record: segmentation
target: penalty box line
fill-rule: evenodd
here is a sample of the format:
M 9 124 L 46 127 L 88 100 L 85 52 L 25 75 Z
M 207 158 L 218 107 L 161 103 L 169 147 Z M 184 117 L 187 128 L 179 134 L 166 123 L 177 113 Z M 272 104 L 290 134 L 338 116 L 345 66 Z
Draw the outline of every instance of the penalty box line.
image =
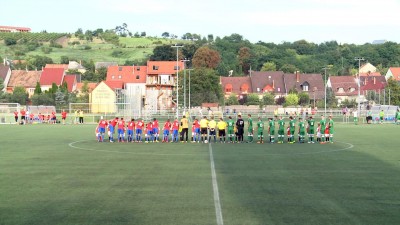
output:
M 223 219 L 221 206 L 219 193 L 217 180 L 217 176 L 215 170 L 215 165 L 214 160 L 212 147 L 210 142 L 209 144 L 209 148 L 210 160 L 211 168 L 212 182 L 214 198 L 214 202 L 216 214 L 216 219 L 217 225 L 223 225 Z

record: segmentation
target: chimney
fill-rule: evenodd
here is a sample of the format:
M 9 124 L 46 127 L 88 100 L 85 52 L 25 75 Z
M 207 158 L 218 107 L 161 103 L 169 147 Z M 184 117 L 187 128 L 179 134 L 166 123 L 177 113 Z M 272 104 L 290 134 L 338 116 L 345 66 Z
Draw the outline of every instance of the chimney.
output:
M 272 82 L 272 88 L 275 89 L 274 83 L 274 79 Z
M 299 71 L 294 72 L 296 73 L 296 82 L 299 82 Z
M 377 78 L 373 77 L 373 82 L 374 86 L 376 83 L 376 79 Z

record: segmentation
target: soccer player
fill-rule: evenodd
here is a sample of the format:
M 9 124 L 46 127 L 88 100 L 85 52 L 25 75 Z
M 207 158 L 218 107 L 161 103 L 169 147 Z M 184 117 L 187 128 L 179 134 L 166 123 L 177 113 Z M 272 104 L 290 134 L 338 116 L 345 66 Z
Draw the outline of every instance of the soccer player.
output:
M 334 126 L 334 122 L 332 116 L 329 116 L 329 122 L 328 120 L 329 130 L 329 140 L 332 144 L 333 142 Z
M 175 143 L 179 142 L 179 126 L 180 128 L 179 124 L 178 119 L 174 119 L 176 120 L 172 123 L 172 142 L 177 142 Z
M 34 119 L 34 115 L 33 112 L 30 112 L 29 117 L 29 123 L 32 124 L 33 124 Z
M 26 112 L 24 108 L 23 107 L 20 111 L 21 117 L 21 123 L 24 124 L 25 124 L 26 120 L 25 122 L 26 118 Z
M 100 125 L 96 126 L 95 131 L 96 138 L 98 142 L 101 142 L 101 135 L 99 126 Z
M 61 114 L 62 116 L 62 121 L 64 125 L 66 124 L 65 120 L 66 122 L 67 113 L 64 109 Z
M 315 125 L 315 121 L 312 116 L 310 116 L 307 122 L 308 124 L 308 143 L 314 143 L 314 133 L 315 133 L 314 129 Z
M 225 143 L 226 141 L 226 130 L 227 124 L 223 119 L 221 116 L 219 123 L 218 121 L 217 125 L 218 129 L 218 134 L 220 142 L 221 144 L 222 142 Z
M 56 112 L 54 111 L 52 111 L 51 116 L 51 122 L 52 124 L 56 124 Z
M 125 130 L 125 122 L 123 118 L 121 118 L 118 122 L 118 142 L 124 142 Z
M 317 142 L 321 143 L 322 139 L 321 141 L 321 135 L 322 137 L 321 132 L 321 125 L 319 122 L 317 125 Z
M 237 131 L 237 135 L 238 139 L 237 141 L 241 143 L 243 143 L 244 126 L 244 121 L 241 116 L 242 115 L 238 115 L 238 118 L 236 122 Z
M 15 110 L 14 113 L 15 123 L 18 123 L 18 111 Z
M 305 135 L 305 124 L 300 116 L 299 121 L 299 128 L 298 135 L 299 143 L 304 143 Z
M 163 130 L 163 141 L 161 142 L 165 143 L 168 143 L 169 141 L 169 136 L 171 128 L 171 123 L 169 119 L 168 118 L 164 125 Z
M 321 124 L 321 133 L 324 133 L 326 125 L 326 121 L 323 115 L 321 115 L 320 126 Z M 322 135 L 321 140 L 322 143 L 325 143 L 325 139 L 324 135 Z
M 395 121 L 398 126 L 400 123 L 400 109 L 397 109 L 396 115 L 395 116 L 395 120 L 397 121 Z
M 200 120 L 200 124 L 201 136 L 201 141 L 204 142 L 204 140 L 207 140 L 207 134 L 209 121 L 208 121 L 206 116 L 204 116 L 203 119 Z
M 325 133 L 325 142 L 323 143 L 329 142 L 329 135 L 330 137 L 329 130 L 329 123 L 326 123 L 325 128 L 324 135 Z
M 135 127 L 135 119 L 130 119 L 132 120 L 128 123 L 127 128 L 127 133 L 128 137 L 127 141 L 129 142 L 133 142 L 133 138 Z
M 144 125 L 144 123 L 140 118 L 136 124 L 136 142 L 142 142 L 142 136 Z
M 157 119 L 155 117 L 153 120 L 153 129 L 152 134 L 153 132 L 154 140 L 155 142 L 159 142 L 159 123 Z
M 253 140 L 254 129 L 253 128 L 253 122 L 251 116 L 251 114 L 248 114 L 248 138 L 247 143 L 251 143 Z
M 154 142 L 153 135 L 153 123 L 150 121 L 149 121 L 146 126 L 145 141 L 145 143 Z
M 358 125 L 358 114 L 357 110 L 354 110 L 353 113 L 354 124 L 357 125 Z
M 114 142 L 114 136 L 113 138 L 115 130 L 115 129 L 119 119 L 118 117 L 114 117 L 116 118 L 114 119 L 110 122 L 109 130 L 110 132 L 109 134 L 110 138 L 110 142 Z
M 229 118 L 228 123 L 227 121 L 228 133 L 227 131 L 230 143 L 233 143 L 235 140 L 235 133 L 234 131 L 235 123 L 232 118 L 231 116 L 227 117 Z
M 99 135 L 98 136 L 98 140 L 99 142 L 103 142 L 104 141 L 105 129 L 108 124 L 106 120 L 103 119 L 103 117 L 102 115 L 98 125 L 98 131 Z
M 214 143 L 216 143 L 216 128 L 217 124 L 216 121 L 215 121 L 213 116 L 212 115 L 211 119 L 208 124 L 209 132 L 209 140 L 208 140 L 211 144 L 211 138 L 213 135 Z
M 193 121 L 192 128 L 194 132 L 192 134 L 193 142 L 196 142 L 196 140 L 199 144 L 200 140 L 200 135 L 201 137 L 200 128 L 200 124 L 197 118 Z
M 269 137 L 270 143 L 274 143 L 275 141 L 275 122 L 273 118 L 269 118 Z
M 263 143 L 263 138 L 264 124 L 261 118 L 262 117 L 258 117 L 257 128 L 257 133 L 258 139 L 257 143 Z
M 187 144 L 188 140 L 188 120 L 185 115 L 184 115 L 182 119 L 181 120 L 181 124 L 180 124 L 182 129 L 181 132 L 181 139 L 180 139 L 183 144 L 184 140 Z
M 280 116 L 278 122 L 279 127 L 278 130 L 278 143 L 283 143 L 284 139 L 284 135 L 285 125 L 284 118 L 283 120 L 282 116 Z
M 290 139 L 289 139 L 291 144 L 294 143 L 295 143 L 294 135 L 295 131 L 295 126 L 296 122 L 293 116 L 290 116 L 289 126 L 290 128 Z
M 383 124 L 384 116 L 385 114 L 383 110 L 381 110 L 379 114 L 380 120 L 380 124 Z

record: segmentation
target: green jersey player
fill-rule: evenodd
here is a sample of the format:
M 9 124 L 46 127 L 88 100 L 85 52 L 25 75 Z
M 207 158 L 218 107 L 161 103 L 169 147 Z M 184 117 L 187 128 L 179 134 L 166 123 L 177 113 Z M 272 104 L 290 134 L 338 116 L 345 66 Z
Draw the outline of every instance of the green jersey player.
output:
M 250 114 L 248 114 L 248 141 L 246 142 L 251 143 L 253 140 L 253 135 L 254 131 L 253 126 L 253 122 Z
M 278 132 L 278 143 L 283 143 L 284 137 L 285 127 L 285 123 L 283 118 L 281 117 L 283 116 L 280 116 L 278 122 L 278 127 L 279 125 Z
M 332 144 L 333 142 L 334 126 L 334 122 L 331 115 L 330 117 L 329 115 L 329 122 L 328 120 L 329 126 L 329 137 L 328 142 L 329 140 Z
M 308 143 L 314 143 L 314 137 L 315 131 L 314 129 L 315 125 L 315 121 L 312 116 L 310 116 L 307 122 L 308 124 Z
M 299 143 L 304 143 L 305 132 L 306 128 L 305 130 L 305 124 L 302 119 L 303 118 L 299 118 L 299 130 L 298 135 Z
M 261 117 L 258 117 L 257 128 L 258 142 L 256 143 L 263 143 L 263 138 L 264 124 L 262 120 L 261 121 Z
M 275 135 L 275 120 L 274 122 L 273 118 L 269 118 L 269 133 L 270 143 L 274 143 Z
M 324 132 L 326 125 L 326 121 L 323 115 L 321 115 L 320 126 L 321 124 L 321 132 L 324 133 Z M 325 138 L 323 134 L 322 136 L 322 138 L 321 142 L 323 143 L 325 142 Z
M 291 116 L 290 117 L 289 125 L 290 131 L 289 143 L 293 143 L 295 142 L 294 138 L 295 128 L 295 123 L 296 123 L 295 119 Z
M 233 137 L 235 136 L 234 132 L 235 120 L 234 122 L 231 116 L 227 117 L 230 119 L 227 122 L 227 129 L 228 127 L 227 131 L 229 140 L 231 143 L 233 142 L 235 138 Z

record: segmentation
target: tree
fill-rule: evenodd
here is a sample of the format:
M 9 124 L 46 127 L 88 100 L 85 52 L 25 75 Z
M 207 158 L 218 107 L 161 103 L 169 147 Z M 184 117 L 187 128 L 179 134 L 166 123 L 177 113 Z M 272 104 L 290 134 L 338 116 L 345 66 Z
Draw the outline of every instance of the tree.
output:
M 389 89 L 390 91 L 390 103 L 391 105 L 395 105 L 399 106 L 400 104 L 400 86 L 398 82 L 392 78 L 390 78 L 387 83 L 387 85 L 385 89 L 387 94 Z
M 251 54 L 250 49 L 247 47 L 243 47 L 239 49 L 238 54 L 239 65 L 240 65 L 244 74 L 248 74 L 249 73 L 251 62 L 250 64 Z
M 42 93 L 40 94 L 34 94 L 31 98 L 32 105 L 54 105 L 54 99 L 51 98 L 49 94 Z
M 272 93 L 266 92 L 268 93 L 264 93 L 262 99 L 263 106 L 264 105 L 274 105 L 275 103 L 275 97 Z
M 209 68 L 213 69 L 217 68 L 217 67 L 220 62 L 221 58 L 219 52 L 210 48 L 206 46 L 203 47 L 200 47 L 195 53 L 193 57 L 192 63 L 195 68 Z
M 13 38 L 9 37 L 7 38 L 6 39 L 5 37 L 4 42 L 6 46 L 16 45 L 17 44 L 17 40 Z
M 29 96 L 24 87 L 20 86 L 18 86 L 14 88 L 12 95 L 8 96 L 10 97 L 9 100 L 11 102 L 20 103 L 18 104 L 24 105 L 28 102 L 29 98 L 28 96 Z
M 278 70 L 276 68 L 276 64 L 273 62 L 265 62 L 262 66 L 262 67 L 260 71 L 274 71 Z
M 146 37 L 146 32 L 141 32 L 140 36 L 142 37 Z
M 128 34 L 129 33 L 128 26 L 126 23 L 124 23 L 120 26 L 116 26 L 115 29 L 115 33 L 120 36 L 122 37 L 126 37 Z
M 70 61 L 68 56 L 61 56 L 60 59 L 60 64 L 69 64 L 69 60 Z
M 167 32 L 163 32 L 161 36 L 164 38 L 169 38 L 170 36 L 171 35 Z
M 308 93 L 306 92 L 302 92 L 298 94 L 299 102 L 300 105 L 304 106 L 309 105 L 310 101 L 310 98 Z
M 213 34 L 208 34 L 207 37 L 208 42 L 213 42 L 214 41 L 214 37 Z
M 246 105 L 258 105 L 260 104 L 260 100 L 258 95 L 254 93 L 251 93 L 247 95 L 247 98 Z
M 222 103 L 223 97 L 222 89 L 219 83 L 219 77 L 214 70 L 205 68 L 195 68 L 191 73 L 191 106 L 199 106 L 205 102 L 217 102 Z M 182 93 L 181 91 L 178 93 Z M 182 82 L 179 83 L 182 84 Z
M 288 94 L 286 97 L 285 106 L 297 106 L 299 101 L 299 98 L 297 94 Z
M 225 105 L 237 105 L 239 104 L 238 99 L 236 95 L 237 94 L 231 93 L 225 101 Z
M 281 96 L 277 98 L 275 102 L 277 105 L 284 105 L 286 101 L 286 98 L 283 96 Z
M 75 36 L 78 36 L 83 34 L 83 32 L 82 28 L 77 28 L 79 29 L 75 32 Z
M 279 69 L 286 73 L 293 73 L 298 70 L 296 66 L 289 64 L 285 64 Z
M 65 93 L 63 93 L 59 88 L 55 94 L 55 103 L 58 105 L 64 105 L 66 103 L 65 98 L 65 96 L 66 98 Z
M 34 94 L 41 94 L 42 92 L 41 86 L 39 82 L 37 82 L 35 87 Z
M 161 45 L 163 46 L 158 46 L 154 48 L 153 53 L 150 57 L 150 60 L 153 61 L 172 61 L 176 60 L 176 50 L 169 45 Z M 180 53 L 179 55 L 181 55 Z

